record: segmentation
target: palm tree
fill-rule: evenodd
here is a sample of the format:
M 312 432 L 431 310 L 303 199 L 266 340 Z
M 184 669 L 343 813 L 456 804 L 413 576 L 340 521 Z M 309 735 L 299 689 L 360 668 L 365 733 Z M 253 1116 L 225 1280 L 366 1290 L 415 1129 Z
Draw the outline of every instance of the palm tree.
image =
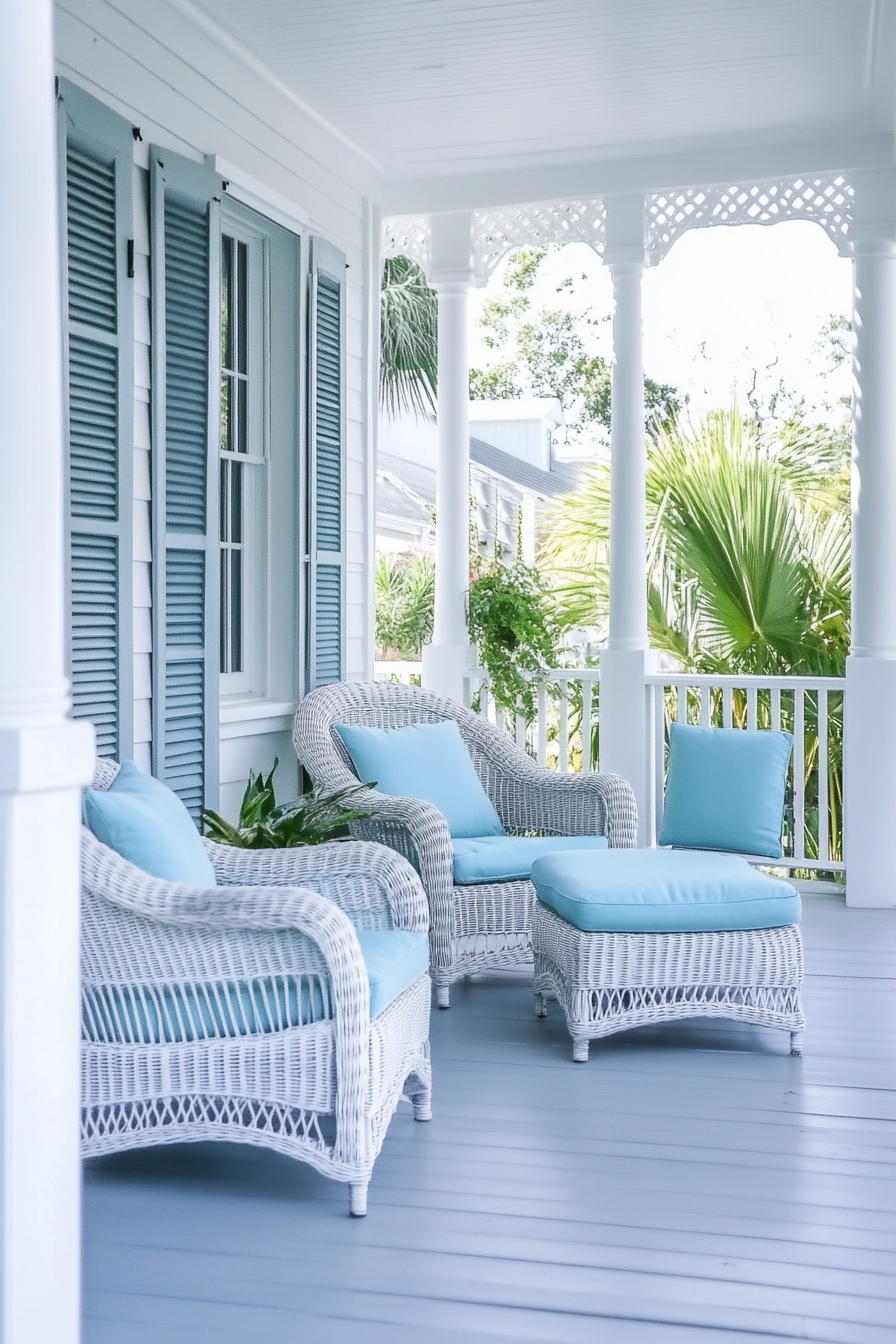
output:
M 734 410 L 710 414 L 694 432 L 673 424 L 660 429 L 650 449 L 647 478 L 650 642 L 674 654 L 686 669 L 709 672 L 841 674 L 848 643 L 849 595 L 849 534 L 841 440 L 795 422 L 775 436 Z M 609 467 L 604 463 L 591 469 L 580 488 L 555 509 L 541 557 L 555 577 L 554 591 L 560 617 L 565 626 L 606 624 L 608 588 Z
M 381 406 L 391 416 L 407 413 L 421 415 L 435 411 L 437 382 L 437 324 L 438 302 L 436 291 L 429 287 L 422 269 L 409 258 L 400 256 L 385 259 L 381 289 L 381 348 L 379 389 Z

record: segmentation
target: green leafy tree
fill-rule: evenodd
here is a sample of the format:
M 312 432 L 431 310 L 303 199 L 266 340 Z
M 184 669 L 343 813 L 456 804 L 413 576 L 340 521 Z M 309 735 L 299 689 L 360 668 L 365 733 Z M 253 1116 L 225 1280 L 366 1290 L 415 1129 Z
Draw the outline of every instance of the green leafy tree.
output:
M 487 367 L 470 370 L 470 397 L 481 399 L 511 399 L 525 395 L 558 398 L 564 410 L 569 438 L 584 443 L 608 438 L 611 421 L 611 373 L 609 361 L 595 348 L 610 318 L 587 307 L 581 314 L 562 304 L 535 307 L 530 292 L 547 251 L 529 246 L 512 253 L 505 273 L 502 291 L 486 303 L 479 320 L 484 343 L 497 359 Z M 682 408 L 682 399 L 675 387 L 645 379 L 646 426 L 651 433 L 657 424 L 671 424 Z M 569 275 L 558 287 L 558 294 L 574 295 L 577 278 Z
M 438 301 L 436 291 L 429 286 L 421 268 L 408 258 L 401 256 L 385 259 L 381 288 L 381 324 L 379 389 L 381 406 L 389 415 L 396 416 L 403 413 L 424 414 L 435 411 L 437 383 L 437 327 Z
M 425 554 L 405 553 L 397 555 L 380 554 L 377 558 L 375 572 L 375 635 L 378 657 L 385 659 L 419 659 L 423 647 L 432 638 L 434 604 L 435 572 L 433 559 Z

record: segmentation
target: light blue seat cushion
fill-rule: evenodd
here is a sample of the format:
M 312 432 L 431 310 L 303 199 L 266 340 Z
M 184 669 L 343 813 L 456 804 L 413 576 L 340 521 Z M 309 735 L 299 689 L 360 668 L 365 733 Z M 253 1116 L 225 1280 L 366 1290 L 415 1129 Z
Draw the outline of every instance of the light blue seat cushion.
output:
M 182 986 L 107 986 L 92 994 L 83 1011 L 85 1036 L 93 1041 L 151 1044 L 172 1043 L 270 1033 L 326 1019 L 332 1014 L 317 976 L 288 977 L 278 976 L 258 980 L 219 982 Z M 370 984 L 370 1016 L 377 1016 L 429 968 L 429 946 L 426 934 L 401 930 L 357 933 Z
M 487 836 L 469 839 L 458 839 L 453 842 L 455 883 L 462 884 L 517 880 L 529 877 L 532 863 L 543 855 L 561 851 L 607 849 L 607 840 L 604 836 L 538 837 Z
M 532 878 L 539 900 L 568 922 L 585 931 L 634 932 L 693 932 L 776 927 L 798 922 L 801 914 L 800 897 L 788 883 L 765 875 L 737 856 L 673 851 L 608 849 L 603 853 L 560 853 L 540 858 L 533 864 Z
M 383 931 L 358 932 L 357 936 L 366 967 L 370 986 L 370 1016 L 375 1017 L 387 1007 L 423 974 L 428 972 L 430 957 L 428 936 L 424 933 L 404 930 L 387 930 Z
M 430 802 L 445 815 L 452 838 L 503 835 L 503 828 L 497 813 L 482 785 L 456 723 L 452 720 L 433 724 L 417 724 L 395 729 L 382 729 L 358 725 L 341 724 L 336 727 L 363 782 L 375 783 L 378 790 L 389 795 L 415 798 Z
M 670 731 L 669 764 L 660 845 L 729 851 L 780 859 L 786 776 L 792 748 L 792 735 L 777 731 L 704 728 L 674 723 Z
M 195 825 L 181 800 L 164 784 L 143 772 L 132 762 L 125 762 L 108 790 L 85 790 L 84 809 L 86 824 L 100 841 L 149 874 L 166 880 L 204 887 L 217 886 L 214 870 Z

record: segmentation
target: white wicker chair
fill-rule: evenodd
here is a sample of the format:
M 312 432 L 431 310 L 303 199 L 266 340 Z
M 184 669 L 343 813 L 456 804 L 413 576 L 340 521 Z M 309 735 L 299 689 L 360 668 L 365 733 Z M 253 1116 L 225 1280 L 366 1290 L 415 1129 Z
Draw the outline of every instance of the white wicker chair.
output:
M 373 1019 L 369 1014 L 369 985 L 355 929 L 428 930 L 428 908 L 419 880 L 408 863 L 379 844 L 337 843 L 307 849 L 242 851 L 206 842 L 220 887 L 196 888 L 155 879 L 124 860 L 84 829 L 82 850 L 82 1145 L 86 1156 L 157 1144 L 216 1139 L 272 1147 L 350 1185 L 350 1209 L 358 1217 L 366 1212 L 367 1186 L 388 1125 L 403 1092 L 411 1100 L 417 1120 L 430 1119 L 429 976 L 423 975 Z M 108 788 L 119 767 L 100 761 L 93 787 Z
M 453 719 L 457 724 L 482 782 L 507 831 L 555 835 L 605 834 L 611 847 L 634 847 L 638 817 L 633 792 L 626 781 L 610 774 L 558 774 L 541 767 L 499 730 L 453 701 L 417 688 L 390 683 L 339 683 L 312 691 L 302 702 L 295 717 L 294 741 L 298 757 L 314 781 L 331 790 L 357 783 L 357 777 L 335 725 L 349 723 L 388 727 Z M 528 880 L 457 886 L 454 882 L 451 838 L 445 817 L 433 805 L 417 799 L 389 796 L 374 790 L 358 801 L 371 817 L 352 826 L 354 835 L 386 844 L 407 856 L 419 872 L 431 907 L 431 967 L 439 1007 L 449 1007 L 449 985 L 469 973 L 532 963 L 531 924 L 536 893 Z

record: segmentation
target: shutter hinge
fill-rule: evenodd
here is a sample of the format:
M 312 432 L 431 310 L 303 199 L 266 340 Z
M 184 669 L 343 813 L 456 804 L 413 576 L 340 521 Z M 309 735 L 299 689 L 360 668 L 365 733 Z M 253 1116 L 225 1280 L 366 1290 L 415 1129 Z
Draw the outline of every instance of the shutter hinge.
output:
M 132 134 L 134 141 L 138 142 L 142 142 L 143 136 L 142 138 L 141 128 L 137 126 L 132 126 Z
M 135 278 L 135 239 L 127 239 L 127 274 L 128 278 Z

